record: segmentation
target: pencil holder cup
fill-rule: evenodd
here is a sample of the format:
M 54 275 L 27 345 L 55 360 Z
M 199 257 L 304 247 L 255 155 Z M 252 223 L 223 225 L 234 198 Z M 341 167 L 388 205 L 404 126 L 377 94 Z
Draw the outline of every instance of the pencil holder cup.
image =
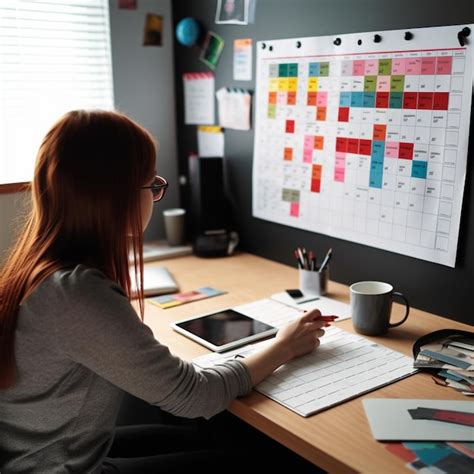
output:
M 306 296 L 321 296 L 327 294 L 327 289 L 329 274 L 329 269 L 327 268 L 321 272 L 302 269 L 299 269 L 299 287 L 302 293 Z

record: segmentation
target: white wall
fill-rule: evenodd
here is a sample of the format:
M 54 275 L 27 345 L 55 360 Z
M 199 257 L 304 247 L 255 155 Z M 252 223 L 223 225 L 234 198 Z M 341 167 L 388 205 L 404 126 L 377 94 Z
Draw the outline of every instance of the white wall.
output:
M 146 234 L 147 239 L 164 238 L 162 209 L 179 206 L 179 195 L 177 169 L 176 135 L 173 54 L 173 39 L 171 5 L 171 0 L 141 0 L 137 2 L 138 6 L 137 10 L 118 10 L 116 0 L 110 0 L 110 14 L 115 100 L 116 107 L 144 126 L 158 139 L 160 144 L 157 162 L 157 173 L 167 178 L 170 183 L 166 198 L 155 206 L 154 214 Z M 24 195 L 20 194 L 0 194 L 0 259 L 12 242 L 15 226 L 30 198 L 29 194 Z M 146 13 L 154 13 L 164 16 L 163 47 L 142 46 L 144 26 Z

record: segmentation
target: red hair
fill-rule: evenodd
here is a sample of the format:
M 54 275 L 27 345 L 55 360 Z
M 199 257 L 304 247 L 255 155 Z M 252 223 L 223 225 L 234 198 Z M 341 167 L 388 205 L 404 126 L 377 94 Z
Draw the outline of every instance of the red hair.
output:
M 55 271 L 82 263 L 98 269 L 123 288 L 129 298 L 138 297 L 140 314 L 143 320 L 144 309 L 142 248 L 143 244 L 143 228 L 140 205 L 140 189 L 154 174 L 156 149 L 154 140 L 146 130 L 125 116 L 114 111 L 80 111 L 67 112 L 48 132 L 39 148 L 32 185 L 32 209 L 18 240 L 10 254 L 0 276 L 0 389 L 14 385 L 16 374 L 14 347 L 15 331 L 20 304 L 40 283 Z M 132 295 L 129 262 L 130 252 L 133 256 L 137 294 Z

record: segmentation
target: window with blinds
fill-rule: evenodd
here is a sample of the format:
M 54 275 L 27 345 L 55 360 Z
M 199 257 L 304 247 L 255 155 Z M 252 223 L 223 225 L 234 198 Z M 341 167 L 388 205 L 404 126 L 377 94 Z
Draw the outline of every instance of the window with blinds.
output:
M 108 0 L 0 0 L 0 184 L 31 181 L 36 154 L 42 139 L 49 128 L 61 115 L 70 110 L 82 108 L 113 109 L 113 87 Z

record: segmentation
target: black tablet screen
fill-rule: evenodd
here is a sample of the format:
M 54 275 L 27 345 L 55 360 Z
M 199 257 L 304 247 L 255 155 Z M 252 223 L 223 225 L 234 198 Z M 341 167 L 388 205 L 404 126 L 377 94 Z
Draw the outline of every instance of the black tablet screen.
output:
M 233 310 L 229 309 L 188 321 L 177 323 L 178 326 L 199 337 L 217 346 L 221 346 L 241 339 L 273 329 L 273 327 L 265 323 L 259 321 Z

